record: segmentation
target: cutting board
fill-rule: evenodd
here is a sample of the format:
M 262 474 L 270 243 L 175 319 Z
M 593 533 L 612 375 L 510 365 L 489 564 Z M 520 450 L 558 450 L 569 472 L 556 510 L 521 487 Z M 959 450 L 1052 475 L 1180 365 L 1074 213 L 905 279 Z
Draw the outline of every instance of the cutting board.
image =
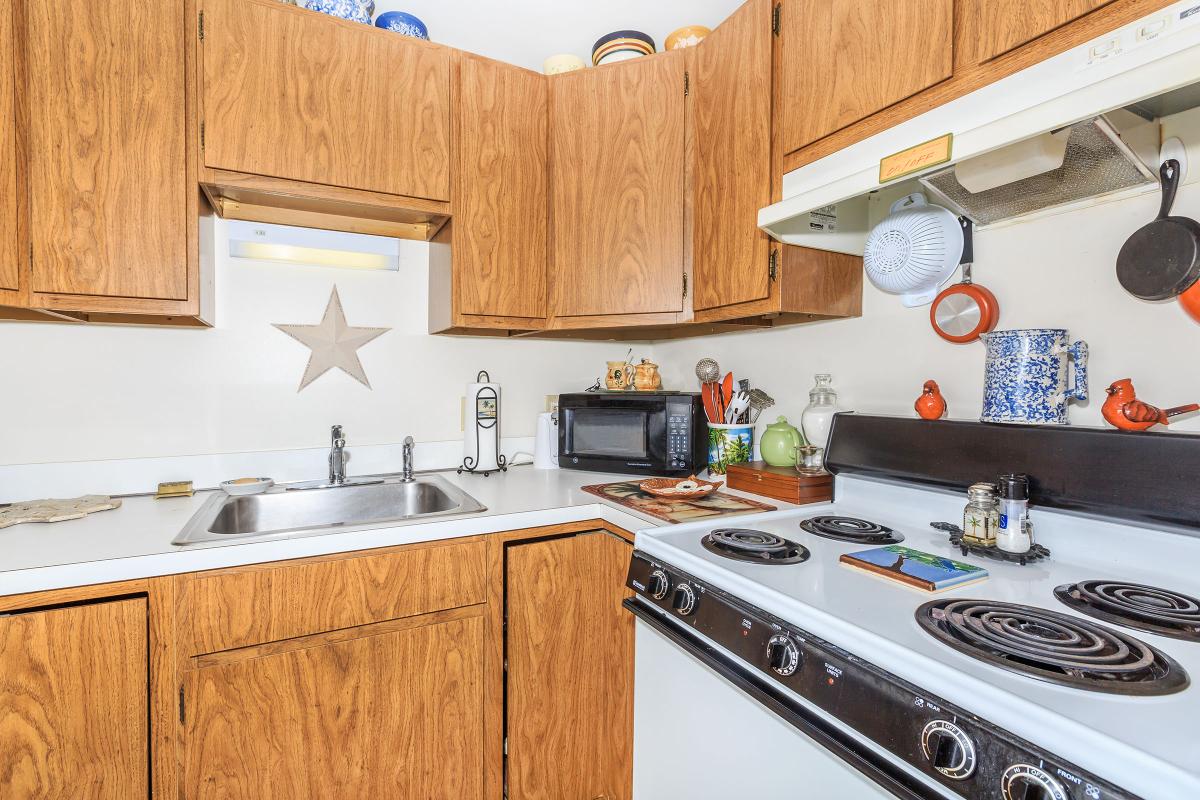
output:
M 641 480 L 584 486 L 584 491 L 633 510 L 672 523 L 686 522 L 715 517 L 778 510 L 775 506 L 717 491 L 704 497 L 689 500 L 657 497 L 642 491 L 639 487 Z
M 121 500 L 99 495 L 88 495 L 71 499 L 44 499 L 12 504 L 6 507 L 0 507 L 0 529 L 23 523 L 33 522 L 50 523 L 82 518 L 91 513 L 119 508 Z

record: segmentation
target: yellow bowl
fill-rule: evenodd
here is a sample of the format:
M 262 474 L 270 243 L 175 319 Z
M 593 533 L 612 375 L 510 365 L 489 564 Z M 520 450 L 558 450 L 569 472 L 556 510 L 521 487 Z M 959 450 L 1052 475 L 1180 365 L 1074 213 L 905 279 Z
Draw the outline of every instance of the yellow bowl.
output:
M 547 75 L 553 75 L 583 69 L 587 66 L 585 61 L 579 56 L 572 54 L 557 54 L 546 58 L 543 64 L 543 72 Z
M 710 28 L 700 25 L 683 26 L 669 34 L 665 41 L 665 50 L 673 50 L 686 48 L 697 44 L 712 32 Z

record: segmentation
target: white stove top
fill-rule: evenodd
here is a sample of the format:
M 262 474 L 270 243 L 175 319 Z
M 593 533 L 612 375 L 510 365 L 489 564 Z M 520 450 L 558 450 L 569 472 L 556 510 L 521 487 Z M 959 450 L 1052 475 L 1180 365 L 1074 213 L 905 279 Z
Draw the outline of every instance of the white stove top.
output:
M 1150 798 L 1200 797 L 1200 737 L 1195 732 L 1200 713 L 1200 643 L 1170 638 L 1080 615 L 1053 596 L 1055 586 L 1087 579 L 1108 579 L 1144 583 L 1200 597 L 1200 583 L 1194 571 L 1200 563 L 1200 539 L 1036 509 L 1031 513 L 1036 541 L 1052 550 L 1050 560 L 1024 566 L 961 554 L 949 545 L 946 535 L 929 527 L 930 521 L 960 522 L 966 496 L 852 479 L 837 478 L 836 502 L 777 512 L 644 530 L 637 534 L 638 549 L 781 618 L 986 719 L 1134 793 Z M 1023 604 L 1077 616 L 1141 640 L 1177 660 L 1192 680 L 1180 693 L 1151 697 L 1126 696 L 1061 686 L 1012 672 L 959 652 L 922 630 L 913 613 L 923 602 L 946 598 L 971 598 Z M 803 532 L 799 521 L 822 513 L 858 517 L 888 526 L 905 535 L 902 545 L 984 566 L 991 575 L 983 582 L 936 593 L 926 592 L 840 564 L 837 556 L 872 546 L 833 541 Z M 800 543 L 812 552 L 807 562 L 791 565 L 750 564 L 713 554 L 700 545 L 703 534 L 717 526 L 760 529 Z

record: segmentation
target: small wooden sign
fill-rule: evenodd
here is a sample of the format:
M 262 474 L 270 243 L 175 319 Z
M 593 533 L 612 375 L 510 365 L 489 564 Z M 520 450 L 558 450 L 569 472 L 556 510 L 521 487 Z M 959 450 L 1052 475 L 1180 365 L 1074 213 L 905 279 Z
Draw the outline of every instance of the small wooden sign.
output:
M 944 135 L 883 158 L 880 162 L 879 182 L 883 183 L 903 177 L 951 160 L 953 133 L 948 133 Z

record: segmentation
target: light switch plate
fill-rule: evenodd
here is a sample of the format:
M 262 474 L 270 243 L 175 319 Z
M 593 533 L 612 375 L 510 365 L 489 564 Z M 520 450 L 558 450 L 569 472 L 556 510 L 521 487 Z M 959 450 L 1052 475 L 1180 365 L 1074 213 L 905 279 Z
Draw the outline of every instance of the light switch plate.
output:
M 558 409 L 559 396 L 557 395 L 547 394 L 549 395 L 545 395 L 545 412 L 554 412 Z

